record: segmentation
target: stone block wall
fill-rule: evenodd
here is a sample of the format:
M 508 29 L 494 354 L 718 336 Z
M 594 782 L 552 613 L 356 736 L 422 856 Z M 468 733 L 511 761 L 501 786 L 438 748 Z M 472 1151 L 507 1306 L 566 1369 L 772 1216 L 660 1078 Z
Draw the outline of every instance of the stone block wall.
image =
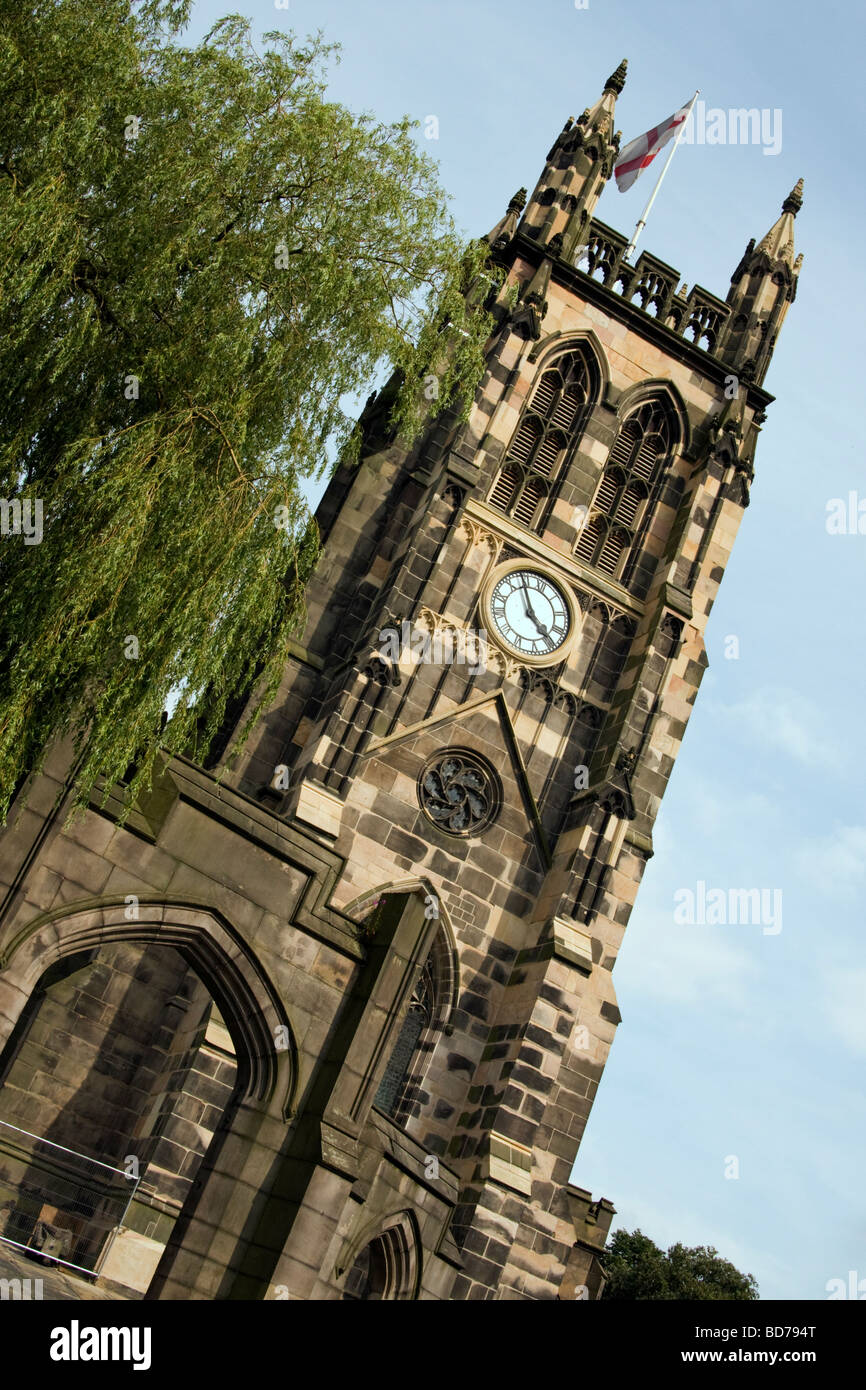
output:
M 212 769 L 175 758 L 126 821 L 123 787 L 68 825 L 52 806 L 69 768 L 59 749 L 0 843 L 0 1027 L 8 1037 L 42 974 L 82 951 L 138 952 L 185 967 L 158 1007 L 159 972 L 135 985 L 162 1064 L 143 1066 L 148 1086 L 102 1078 L 117 1133 L 137 1114 L 152 1143 L 154 1211 L 175 1222 L 148 1297 L 308 1297 L 379 1296 L 383 1268 L 390 1268 L 387 1297 L 544 1299 L 600 1296 L 610 1205 L 569 1186 L 569 1174 L 620 1017 L 611 974 L 652 844 L 652 829 L 707 663 L 703 634 L 748 496 L 751 457 L 769 397 L 749 380 L 732 403 L 724 363 L 518 234 L 503 256 L 517 306 L 501 295 L 485 375 L 467 423 L 444 415 L 409 448 L 386 436 L 384 407 L 367 411 L 362 465 L 337 471 L 319 510 L 325 548 L 309 589 L 306 627 L 292 647 L 280 691 L 244 748 L 229 743 Z M 591 502 L 623 421 L 646 400 L 664 401 L 675 446 L 637 539 L 633 565 L 618 579 L 579 558 L 579 511 Z M 491 491 L 540 376 L 563 350 L 586 353 L 590 394 L 546 506 L 529 527 L 491 503 Z M 464 643 L 484 626 L 485 592 L 499 566 L 515 559 L 547 569 L 573 604 L 574 645 L 543 667 L 489 641 L 480 664 Z M 451 834 L 425 812 L 419 786 L 447 750 L 462 751 L 486 768 L 490 820 L 475 834 Z M 432 944 L 451 962 L 450 983 L 408 1069 L 405 1096 L 391 1118 L 373 1104 Z M 49 1077 L 47 1038 L 37 1036 L 4 1102 L 20 1115 L 51 1101 L 63 1125 L 75 1125 L 75 1110 Z M 108 1000 L 97 986 L 75 993 L 72 1065 L 80 1069 Z M 201 1033 L 211 996 L 231 1036 L 231 1051 Z M 404 625 L 430 638 L 434 656 L 403 644 Z M 464 660 L 434 655 L 442 638 L 464 645 Z M 121 969 L 113 967 L 103 986 L 119 1010 Z M 189 1005 L 184 1023 L 166 1017 L 179 993 Z M 399 633 L 399 654 L 383 651 L 382 632 Z M 135 925 L 123 925 L 130 894 L 141 907 Z

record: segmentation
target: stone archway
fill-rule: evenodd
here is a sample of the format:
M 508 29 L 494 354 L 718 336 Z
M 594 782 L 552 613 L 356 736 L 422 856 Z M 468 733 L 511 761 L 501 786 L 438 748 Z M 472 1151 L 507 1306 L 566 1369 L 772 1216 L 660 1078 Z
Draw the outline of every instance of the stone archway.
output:
M 232 1245 L 240 1239 L 258 1188 L 257 1182 L 244 1182 L 245 1169 L 265 1172 L 277 1157 L 292 1107 L 297 1071 L 295 1042 L 285 1009 L 255 955 L 226 917 L 208 906 L 184 901 L 170 901 L 155 896 L 81 903 L 40 916 L 18 930 L 0 957 L 0 1049 L 5 1047 L 41 981 L 62 963 L 85 960 L 125 942 L 182 957 L 210 994 L 234 1045 L 238 1079 L 217 1131 L 210 1142 L 154 1277 L 147 1297 L 214 1297 L 225 1274 Z
M 69 955 L 121 941 L 149 942 L 173 947 L 183 954 L 213 994 L 236 1045 L 239 1063 L 239 1084 L 246 1097 L 266 1102 L 279 1093 L 284 1115 L 290 1114 L 296 1079 L 296 1055 L 290 1022 L 259 962 L 227 919 L 213 908 L 193 903 L 143 895 L 132 905 L 125 899 L 96 901 L 44 914 L 20 929 L 0 954 L 0 1044 L 2 1048 L 43 971 Z
M 421 1279 L 422 1251 L 416 1217 L 410 1209 L 393 1214 L 377 1224 L 371 1224 L 347 1246 L 337 1268 L 347 1271 L 341 1278 L 342 1286 L 341 1299 L 345 1301 L 404 1301 L 417 1299 Z

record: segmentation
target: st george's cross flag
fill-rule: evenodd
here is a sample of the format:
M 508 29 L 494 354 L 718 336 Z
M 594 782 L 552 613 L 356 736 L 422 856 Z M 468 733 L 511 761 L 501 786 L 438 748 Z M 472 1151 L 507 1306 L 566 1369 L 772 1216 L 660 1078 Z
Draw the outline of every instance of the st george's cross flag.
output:
M 653 160 L 658 152 L 674 137 L 689 115 L 692 105 L 691 101 L 668 119 L 628 144 L 621 152 L 614 170 L 615 178 L 619 191 L 627 191 Z

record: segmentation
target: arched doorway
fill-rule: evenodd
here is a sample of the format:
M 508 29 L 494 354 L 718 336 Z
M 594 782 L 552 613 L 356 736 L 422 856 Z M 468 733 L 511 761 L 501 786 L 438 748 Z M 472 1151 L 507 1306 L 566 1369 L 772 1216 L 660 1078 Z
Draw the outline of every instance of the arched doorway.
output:
M 60 1261 L 144 1292 L 177 1220 L 211 1140 L 233 1100 L 238 1070 L 234 1044 L 209 990 L 177 949 L 150 943 L 120 942 L 65 957 L 44 971 L 0 1057 L 0 1238 L 56 1255 Z
M 103 1275 L 143 1294 L 182 1216 L 188 1223 L 199 1196 L 192 1188 L 218 1133 L 224 1141 L 238 1109 L 287 1112 L 294 1078 L 294 1047 L 288 1021 L 254 956 L 220 914 L 190 905 L 139 902 L 134 921 L 127 920 L 128 904 L 105 905 L 40 919 L 20 932 L 7 950 L 0 978 L 0 1005 L 5 1043 L 0 1052 L 0 1233 L 30 1247 L 48 1227 L 53 1255 L 87 1271 L 102 1265 Z M 118 1232 L 117 1189 L 125 1175 L 140 1179 Z

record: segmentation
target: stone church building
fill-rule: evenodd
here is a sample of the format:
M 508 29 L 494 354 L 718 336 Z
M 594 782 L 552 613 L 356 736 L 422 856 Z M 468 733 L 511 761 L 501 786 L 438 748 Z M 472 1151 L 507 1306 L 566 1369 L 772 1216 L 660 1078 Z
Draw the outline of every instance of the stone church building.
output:
M 389 432 L 390 386 L 366 405 L 361 463 L 335 472 L 317 512 L 324 550 L 307 594 L 307 626 L 289 652 L 280 692 L 239 752 L 240 703 L 207 760 L 166 759 L 155 784 L 120 825 L 124 785 L 67 825 L 71 773 L 62 747 L 17 798 L 0 850 L 0 1239 L 26 1248 L 42 1223 L 60 1257 L 149 1299 L 595 1299 L 601 1294 L 612 1203 L 570 1184 L 570 1173 L 620 1017 L 612 972 L 652 845 L 653 826 L 707 662 L 703 634 L 749 496 L 756 444 L 771 399 L 762 384 L 800 272 L 792 241 L 802 182 L 762 241 L 750 240 L 724 300 L 696 285 L 687 292 L 674 269 L 646 251 L 627 262 L 627 238 L 593 217 L 619 148 L 614 105 L 626 79 L 623 62 L 592 106 L 557 135 L 531 197 L 520 191 L 487 239 L 507 281 L 488 290 L 495 322 L 470 419 L 440 414 L 409 449 Z M 99 1172 L 139 1175 L 125 1210 L 110 1205 Z

